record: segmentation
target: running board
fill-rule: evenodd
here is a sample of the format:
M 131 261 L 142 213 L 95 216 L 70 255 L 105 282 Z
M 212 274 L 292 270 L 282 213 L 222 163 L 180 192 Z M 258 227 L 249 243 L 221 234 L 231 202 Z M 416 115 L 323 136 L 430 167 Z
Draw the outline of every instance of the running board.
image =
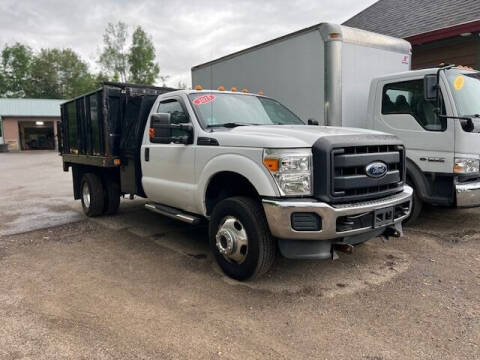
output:
M 178 209 L 158 204 L 148 203 L 145 204 L 145 208 L 153 212 L 175 219 L 188 223 L 192 225 L 196 225 L 200 223 L 200 218 L 190 214 L 185 213 Z

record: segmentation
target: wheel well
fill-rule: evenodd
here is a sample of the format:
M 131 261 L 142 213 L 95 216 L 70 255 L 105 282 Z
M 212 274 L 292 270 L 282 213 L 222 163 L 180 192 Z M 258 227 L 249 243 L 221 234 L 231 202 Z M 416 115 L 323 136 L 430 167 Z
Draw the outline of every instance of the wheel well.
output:
M 416 193 L 419 198 L 423 200 L 429 193 L 428 185 L 426 181 L 423 173 L 413 161 L 407 158 L 407 164 L 406 179 L 415 189 Z
M 222 172 L 216 174 L 211 178 L 206 191 L 205 198 L 205 203 L 207 214 L 209 216 L 217 203 L 226 198 L 234 196 L 247 196 L 260 199 L 260 197 L 257 191 L 247 178 L 237 173 L 231 172 Z

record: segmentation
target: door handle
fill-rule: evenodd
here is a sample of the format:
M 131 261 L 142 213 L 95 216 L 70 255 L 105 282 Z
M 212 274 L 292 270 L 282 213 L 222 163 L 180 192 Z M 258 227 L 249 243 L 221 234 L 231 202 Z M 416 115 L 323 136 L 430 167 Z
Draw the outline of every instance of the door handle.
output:
M 148 162 L 149 160 L 149 148 L 145 148 L 145 156 L 144 154 L 145 158 L 145 161 Z

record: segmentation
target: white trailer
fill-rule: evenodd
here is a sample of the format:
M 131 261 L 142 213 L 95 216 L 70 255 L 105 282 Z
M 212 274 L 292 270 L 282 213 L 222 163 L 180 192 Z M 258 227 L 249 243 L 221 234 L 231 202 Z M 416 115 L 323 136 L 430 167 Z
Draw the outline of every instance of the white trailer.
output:
M 311 118 L 324 125 L 356 127 L 367 127 L 367 108 L 370 82 L 373 78 L 383 74 L 410 70 L 411 45 L 407 41 L 344 26 L 328 23 L 322 23 L 197 66 L 192 68 L 192 84 L 208 89 L 216 89 L 220 86 L 227 88 L 235 87 L 240 90 L 245 88 L 252 92 L 263 91 L 266 95 L 279 100 L 306 121 Z

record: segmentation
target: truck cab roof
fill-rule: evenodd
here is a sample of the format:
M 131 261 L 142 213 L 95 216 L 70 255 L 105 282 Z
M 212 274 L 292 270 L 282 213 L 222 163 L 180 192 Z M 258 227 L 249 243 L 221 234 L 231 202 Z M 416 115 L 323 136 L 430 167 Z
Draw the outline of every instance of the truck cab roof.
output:
M 371 81 L 387 80 L 391 79 L 406 78 L 422 77 L 428 74 L 433 74 L 437 72 L 442 67 L 434 67 L 430 68 L 400 72 L 393 73 L 376 77 Z M 463 67 L 455 67 L 449 70 L 456 70 L 461 71 L 465 73 L 472 72 L 477 72 L 476 70 Z
M 216 90 L 202 89 L 204 90 L 186 89 L 181 89 L 183 90 L 178 90 L 169 92 L 161 95 L 163 97 L 165 97 L 179 95 L 186 94 L 184 95 L 197 94 L 210 94 L 214 93 L 225 94 L 229 94 L 257 96 L 263 96 L 263 95 L 252 93 L 240 91 L 234 91 Z

